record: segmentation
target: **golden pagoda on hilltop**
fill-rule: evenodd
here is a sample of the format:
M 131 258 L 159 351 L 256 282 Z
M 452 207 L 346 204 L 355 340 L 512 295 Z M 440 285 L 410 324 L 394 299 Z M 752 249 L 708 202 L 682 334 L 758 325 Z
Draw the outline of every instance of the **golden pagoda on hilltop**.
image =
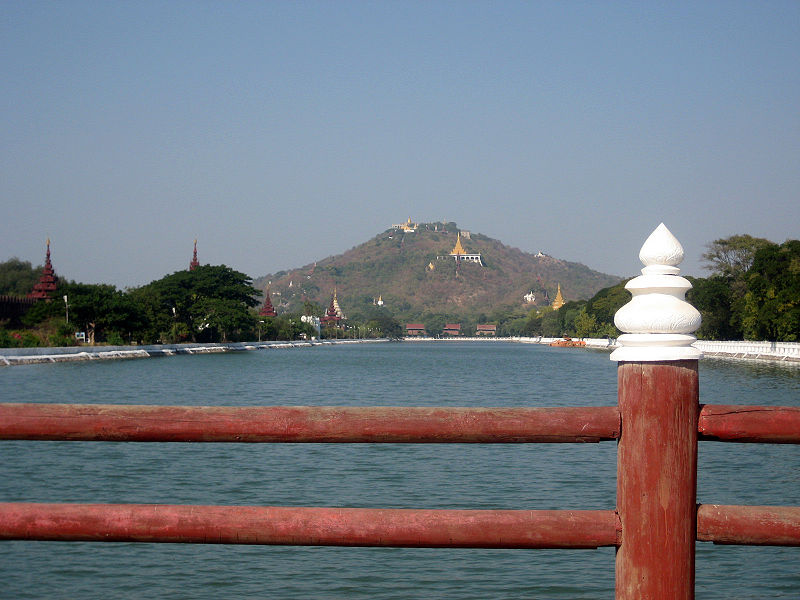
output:
M 412 222 L 411 217 L 409 217 L 406 223 L 397 224 L 393 224 L 392 227 L 395 230 L 402 230 L 403 232 L 410 233 L 416 232 L 416 231 L 420 224 Z
M 464 261 L 472 262 L 483 265 L 480 253 L 467 253 L 461 242 L 461 236 L 459 231 L 456 243 L 450 254 L 450 256 L 454 257 L 457 262 Z
M 460 233 L 460 231 L 457 236 L 457 240 L 456 244 L 451 253 L 451 255 L 457 255 L 455 256 L 467 254 L 466 253 L 461 243 Z
M 552 303 L 552 307 L 555 311 L 559 309 L 565 304 L 565 300 L 563 298 L 560 286 L 558 283 L 557 293 L 556 297 Z

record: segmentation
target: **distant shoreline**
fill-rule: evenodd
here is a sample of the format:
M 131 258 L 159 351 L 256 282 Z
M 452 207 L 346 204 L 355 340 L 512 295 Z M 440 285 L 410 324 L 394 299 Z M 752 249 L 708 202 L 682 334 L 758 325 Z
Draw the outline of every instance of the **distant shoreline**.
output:
M 702 351 L 705 358 L 717 358 L 743 360 L 793 363 L 800 364 L 800 343 L 791 342 L 725 341 L 698 340 L 692 345 Z M 531 344 L 547 345 L 563 338 L 553 337 L 493 337 L 489 336 L 473 337 L 460 337 L 456 336 L 439 338 L 415 337 L 406 337 L 404 341 L 411 342 L 420 341 L 447 342 L 470 341 L 500 341 Z M 605 350 L 610 351 L 617 348 L 616 339 L 610 338 L 581 338 L 586 344 L 585 349 L 592 350 Z
M 360 343 L 376 343 L 390 341 L 387 339 L 349 340 L 313 340 L 217 343 L 205 344 L 179 344 L 132 346 L 53 347 L 45 348 L 14 348 L 0 349 L 0 366 L 9 366 L 48 363 L 162 357 L 181 355 L 208 354 L 273 349 L 282 349 Z
M 181 355 L 208 354 L 273 349 L 285 349 L 334 345 L 390 342 L 387 338 L 361 339 L 244 342 L 202 344 L 179 344 L 132 346 L 113 346 L 29 348 L 10 348 L 0 349 L 0 366 L 9 366 L 48 363 L 162 357 Z M 786 363 L 800 365 L 800 343 L 781 342 L 715 341 L 699 340 L 693 345 L 701 350 L 706 358 L 715 358 Z M 424 342 L 504 342 L 545 345 L 563 338 L 541 337 L 496 337 L 492 336 L 466 337 L 406 337 L 402 341 L 411 343 Z M 617 347 L 615 339 L 603 338 L 583 338 L 586 343 L 585 349 L 609 351 Z

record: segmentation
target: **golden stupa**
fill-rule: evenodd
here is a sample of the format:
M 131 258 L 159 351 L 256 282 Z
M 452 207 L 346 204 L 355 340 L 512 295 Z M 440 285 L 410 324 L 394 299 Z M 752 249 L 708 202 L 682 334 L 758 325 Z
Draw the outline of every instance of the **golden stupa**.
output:
M 552 309 L 557 310 L 565 304 L 565 300 L 563 298 L 561 291 L 560 284 L 558 284 L 557 294 L 556 297 L 552 303 Z
M 457 236 L 457 241 L 455 246 L 450 254 L 453 255 L 461 255 L 466 254 L 466 252 L 461 243 L 460 235 L 460 231 Z

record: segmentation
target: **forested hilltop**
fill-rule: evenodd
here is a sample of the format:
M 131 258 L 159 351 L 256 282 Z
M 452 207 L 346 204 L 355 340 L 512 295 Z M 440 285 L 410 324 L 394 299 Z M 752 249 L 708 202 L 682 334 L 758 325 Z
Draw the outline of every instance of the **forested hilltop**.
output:
M 439 223 L 409 223 L 403 228 L 391 228 L 340 255 L 329 257 L 309 265 L 260 277 L 253 282 L 258 289 L 268 289 L 278 311 L 299 311 L 307 301 L 326 308 L 335 288 L 340 306 L 349 318 L 358 318 L 371 312 L 377 301 L 400 322 L 440 320 L 483 322 L 492 314 L 495 321 L 511 315 L 525 315 L 532 309 L 547 306 L 555 299 L 559 284 L 565 300 L 586 300 L 603 288 L 617 283 L 621 278 L 594 271 L 582 264 L 566 261 L 541 253 L 527 253 L 479 233 L 462 231 L 455 222 Z M 481 255 L 482 265 L 464 260 L 458 262 L 450 255 L 459 239 L 463 250 L 468 255 Z

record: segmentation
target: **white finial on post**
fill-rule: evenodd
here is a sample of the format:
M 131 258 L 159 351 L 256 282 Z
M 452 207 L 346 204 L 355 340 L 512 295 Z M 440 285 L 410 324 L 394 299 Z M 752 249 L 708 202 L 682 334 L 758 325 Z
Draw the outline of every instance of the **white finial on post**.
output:
M 642 246 L 639 257 L 643 264 L 642 275 L 633 279 L 625 286 L 633 296 L 630 302 L 617 311 L 614 321 L 617 328 L 625 333 L 618 338 L 619 347 L 611 354 L 611 360 L 628 362 L 686 360 L 701 358 L 702 353 L 691 345 L 697 340 L 692 334 L 700 327 L 701 314 L 685 300 L 685 294 L 692 287 L 689 281 L 678 275 L 680 269 L 676 266 L 682 262 L 684 254 L 680 243 L 662 223 L 655 229 Z

